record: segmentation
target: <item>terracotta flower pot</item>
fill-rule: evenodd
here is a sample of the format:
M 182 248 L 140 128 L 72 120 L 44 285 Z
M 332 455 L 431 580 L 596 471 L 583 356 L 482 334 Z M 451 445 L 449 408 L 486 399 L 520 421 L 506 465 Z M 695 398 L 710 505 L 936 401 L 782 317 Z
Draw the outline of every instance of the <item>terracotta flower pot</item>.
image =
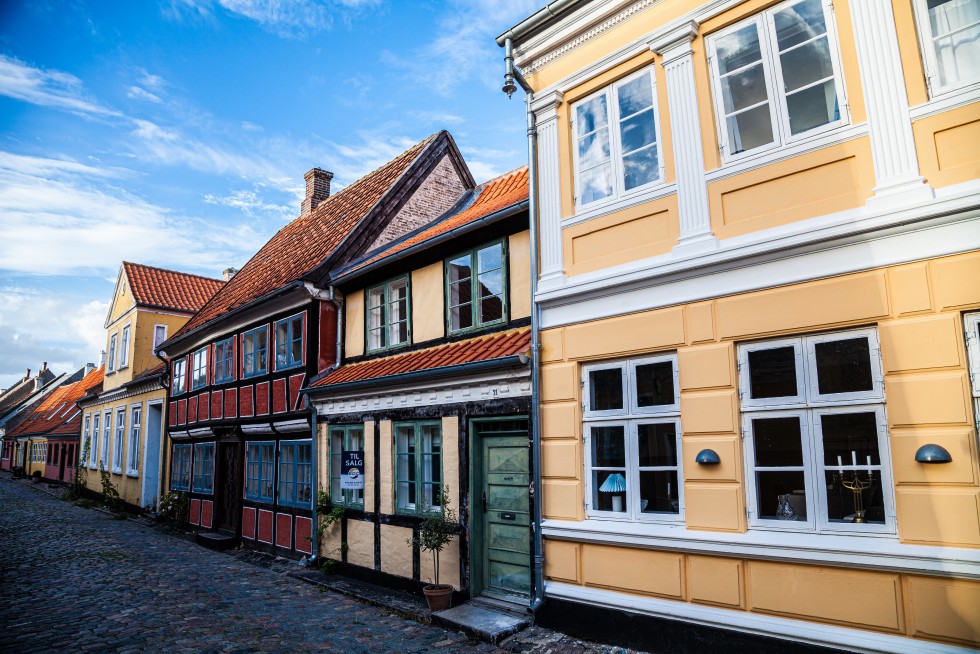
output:
M 453 589 L 451 585 L 431 585 L 423 587 L 423 592 L 426 598 L 430 612 L 434 612 L 449 608 L 451 604 L 451 597 Z

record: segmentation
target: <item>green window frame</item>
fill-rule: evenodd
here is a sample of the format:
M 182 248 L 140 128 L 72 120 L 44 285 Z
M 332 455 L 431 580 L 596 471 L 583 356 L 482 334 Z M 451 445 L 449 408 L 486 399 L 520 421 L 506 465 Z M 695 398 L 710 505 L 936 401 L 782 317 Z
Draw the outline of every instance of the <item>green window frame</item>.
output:
M 332 505 L 361 509 L 364 505 L 363 490 L 341 489 L 340 484 L 342 451 L 364 450 L 364 424 L 353 424 L 351 425 L 333 425 L 329 427 L 330 440 L 329 447 L 330 496 Z
M 458 254 L 445 260 L 445 274 L 447 330 L 449 334 L 463 333 L 493 325 L 505 323 L 508 317 L 508 285 L 506 240 L 502 239 Z
M 423 422 L 398 422 L 393 425 L 393 431 L 395 455 L 395 499 L 396 513 L 418 515 L 441 512 L 442 460 L 442 444 L 441 423 L 437 421 L 425 421 Z
M 376 286 L 368 288 L 365 294 L 365 343 L 367 352 L 375 352 L 399 348 L 411 343 L 411 312 L 409 275 L 401 275 Z

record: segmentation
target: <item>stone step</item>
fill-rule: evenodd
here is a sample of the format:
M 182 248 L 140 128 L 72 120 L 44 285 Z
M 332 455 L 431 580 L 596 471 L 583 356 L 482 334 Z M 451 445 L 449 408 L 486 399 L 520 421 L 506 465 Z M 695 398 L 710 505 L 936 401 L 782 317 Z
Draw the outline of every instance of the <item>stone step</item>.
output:
M 458 606 L 432 613 L 433 623 L 446 628 L 457 630 L 494 645 L 498 644 L 504 639 L 530 626 L 532 621 L 530 615 L 524 616 L 510 609 L 501 608 L 479 600 L 474 600 Z
M 238 546 L 241 539 L 233 534 L 217 531 L 211 532 L 198 532 L 195 536 L 196 543 L 210 549 L 218 551 L 224 551 L 232 549 Z

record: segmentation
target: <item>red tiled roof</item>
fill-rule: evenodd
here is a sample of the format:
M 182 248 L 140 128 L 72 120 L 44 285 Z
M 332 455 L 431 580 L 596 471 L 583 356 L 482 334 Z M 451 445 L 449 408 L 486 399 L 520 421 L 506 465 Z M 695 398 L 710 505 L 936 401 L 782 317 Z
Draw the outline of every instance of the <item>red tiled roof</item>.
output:
M 38 406 L 24 422 L 6 435 L 7 438 L 22 435 L 73 434 L 80 433 L 81 420 L 79 411 L 75 403 L 90 389 L 102 383 L 104 374 L 104 366 L 92 371 L 80 381 L 58 387 Z
M 397 242 L 350 269 L 356 270 L 418 244 L 462 226 L 468 224 L 528 199 L 529 191 L 527 166 L 523 166 L 484 183 L 473 190 L 476 195 L 475 200 L 458 213 L 445 216 L 438 222 L 402 241 Z
M 379 378 L 406 373 L 517 355 L 530 347 L 530 327 L 493 333 L 465 340 L 401 354 L 345 365 L 312 385 L 317 388 L 348 382 Z
M 124 261 L 123 266 L 134 298 L 137 304 L 165 308 L 192 313 L 197 312 L 226 283 L 220 280 L 181 272 L 163 269 Z
M 134 376 L 131 383 L 150 377 L 163 373 L 166 369 L 167 364 L 162 363 L 154 367 L 148 369 Z
M 313 211 L 294 220 L 276 233 L 207 304 L 173 336 L 179 336 L 217 317 L 302 277 L 324 261 L 439 134 L 435 134 L 417 144 L 388 163 L 321 202 Z

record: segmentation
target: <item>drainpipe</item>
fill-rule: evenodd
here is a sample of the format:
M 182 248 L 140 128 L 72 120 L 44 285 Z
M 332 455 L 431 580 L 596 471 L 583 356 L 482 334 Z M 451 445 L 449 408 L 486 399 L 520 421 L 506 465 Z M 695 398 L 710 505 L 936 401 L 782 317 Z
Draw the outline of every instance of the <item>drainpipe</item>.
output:
M 540 385 L 539 367 L 540 363 L 540 311 L 534 299 L 536 295 L 539 265 L 538 248 L 538 206 L 536 168 L 537 154 L 537 137 L 535 116 L 531 109 L 533 90 L 514 65 L 512 39 L 508 37 L 504 40 L 505 56 L 505 81 L 502 91 L 510 97 L 516 89 L 515 82 L 519 84 L 525 93 L 528 146 L 529 188 L 529 223 L 531 247 L 530 254 L 532 308 L 531 317 L 531 378 L 532 384 L 531 407 L 531 447 L 532 473 L 533 585 L 533 598 L 527 610 L 535 615 L 544 602 L 543 567 L 544 558 L 541 531 L 541 482 L 539 389 Z

